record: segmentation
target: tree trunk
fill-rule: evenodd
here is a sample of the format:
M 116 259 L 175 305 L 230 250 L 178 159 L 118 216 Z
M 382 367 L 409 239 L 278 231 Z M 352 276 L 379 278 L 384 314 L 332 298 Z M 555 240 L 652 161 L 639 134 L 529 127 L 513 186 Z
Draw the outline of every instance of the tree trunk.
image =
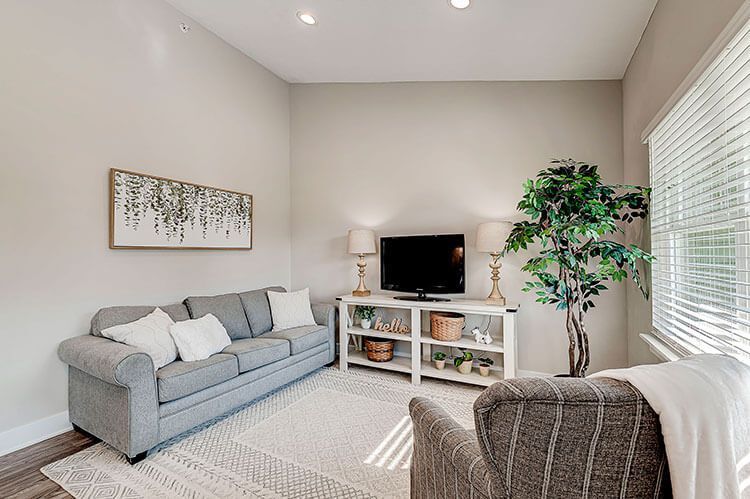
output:
M 577 332 L 574 323 L 575 317 L 571 301 L 567 301 L 567 309 L 566 326 L 569 342 L 568 354 L 569 356 L 569 375 L 572 377 L 576 377 L 577 364 L 576 359 L 576 350 L 578 349 Z
M 590 363 L 589 339 L 585 328 L 584 319 L 585 313 L 583 308 L 584 298 L 579 290 L 577 306 L 578 316 L 574 318 L 574 324 L 575 324 L 579 334 L 579 349 L 580 353 L 579 362 L 580 364 L 577 369 L 579 377 L 585 377 Z
M 588 363 L 588 351 L 587 344 L 588 340 L 584 328 L 574 313 L 572 321 L 576 330 L 578 345 L 578 357 L 576 365 L 576 377 L 585 377 L 585 370 Z
M 583 318 L 583 313 L 581 313 L 578 321 L 581 330 L 583 342 L 583 346 L 585 358 L 580 375 L 584 378 L 586 376 L 590 361 L 589 342 L 588 335 L 585 329 Z
M 587 333 L 585 329 L 584 320 L 585 313 L 583 308 L 584 302 L 584 297 L 580 289 L 580 282 L 576 289 L 576 294 L 577 298 L 576 302 L 578 314 L 573 313 L 573 322 L 578 335 L 578 342 L 579 356 L 576 368 L 576 377 L 585 377 L 589 364 L 589 341 Z

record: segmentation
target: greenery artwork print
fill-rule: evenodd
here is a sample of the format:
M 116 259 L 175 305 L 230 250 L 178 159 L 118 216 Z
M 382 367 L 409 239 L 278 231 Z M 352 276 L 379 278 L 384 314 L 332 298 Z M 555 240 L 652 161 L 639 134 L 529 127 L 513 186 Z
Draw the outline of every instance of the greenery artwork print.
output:
M 111 239 L 112 247 L 151 247 L 234 248 L 247 249 L 251 247 L 252 215 L 252 195 L 234 192 L 119 170 L 112 170 L 113 220 Z
M 647 217 L 650 188 L 631 185 L 608 185 L 603 183 L 596 166 L 569 159 L 552 161 L 552 167 L 539 172 L 536 179 L 528 179 L 524 185 L 524 194 L 517 208 L 529 218 L 515 224 L 506 242 L 504 253 L 526 250 L 533 245 L 536 254 L 521 268 L 534 278 L 526 284 L 524 291 L 536 293 L 537 302 L 552 305 L 566 313 L 565 325 L 569 342 L 568 356 L 570 377 L 584 377 L 589 367 L 590 359 L 589 337 L 585 322 L 587 312 L 594 307 L 596 298 L 607 289 L 609 281 L 619 282 L 631 278 L 646 299 L 648 295 L 643 284 L 638 265 L 652 263 L 653 257 L 633 244 L 625 245 L 610 238 L 624 233 L 624 227 L 633 221 Z

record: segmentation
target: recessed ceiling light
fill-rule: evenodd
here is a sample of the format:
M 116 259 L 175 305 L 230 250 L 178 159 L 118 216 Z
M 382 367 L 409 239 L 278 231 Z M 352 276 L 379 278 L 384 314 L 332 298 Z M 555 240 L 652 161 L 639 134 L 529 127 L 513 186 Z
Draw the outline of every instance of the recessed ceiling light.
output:
M 470 0 L 449 0 L 450 5 L 458 9 L 464 9 L 470 6 Z
M 298 11 L 296 15 L 299 20 L 303 23 L 307 25 L 313 25 L 317 24 L 317 21 L 314 16 L 309 13 L 300 11 Z

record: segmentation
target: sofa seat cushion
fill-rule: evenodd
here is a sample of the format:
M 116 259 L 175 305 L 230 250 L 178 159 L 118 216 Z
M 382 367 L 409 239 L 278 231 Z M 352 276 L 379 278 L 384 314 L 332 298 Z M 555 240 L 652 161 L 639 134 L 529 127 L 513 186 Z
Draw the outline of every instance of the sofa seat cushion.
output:
M 283 359 L 290 356 L 290 343 L 284 339 L 266 338 L 237 339 L 230 345 L 223 350 L 223 353 L 231 354 L 237 357 L 240 373 L 249 371 Z
M 269 301 L 267 291 L 286 292 L 284 287 L 275 286 L 244 292 L 239 294 L 240 299 L 248 320 L 253 336 L 257 337 L 271 330 L 273 325 Z
M 267 333 L 261 338 L 270 338 L 283 339 L 289 341 L 292 355 L 296 355 L 316 346 L 328 342 L 328 329 L 326 326 L 314 325 L 312 326 L 303 326 Z
M 210 313 L 219 319 L 229 335 L 232 339 L 253 337 L 250 328 L 242 303 L 239 297 L 236 293 L 213 296 L 192 296 L 185 299 L 185 303 L 192 319 L 198 319 Z
M 239 372 L 237 358 L 233 355 L 222 353 L 218 353 L 204 360 L 188 362 L 178 360 L 156 371 L 158 393 L 160 402 L 166 402 L 178 399 L 218 384 L 238 376 Z

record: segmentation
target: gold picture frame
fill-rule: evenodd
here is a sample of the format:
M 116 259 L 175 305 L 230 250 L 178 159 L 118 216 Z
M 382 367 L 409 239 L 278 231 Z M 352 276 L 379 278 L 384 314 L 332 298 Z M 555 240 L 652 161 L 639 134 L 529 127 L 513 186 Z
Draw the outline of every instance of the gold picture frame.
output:
M 109 249 L 144 249 L 219 250 L 251 250 L 253 246 L 253 222 L 254 202 L 252 194 L 209 186 L 111 167 L 109 178 L 110 189 L 109 214 Z

